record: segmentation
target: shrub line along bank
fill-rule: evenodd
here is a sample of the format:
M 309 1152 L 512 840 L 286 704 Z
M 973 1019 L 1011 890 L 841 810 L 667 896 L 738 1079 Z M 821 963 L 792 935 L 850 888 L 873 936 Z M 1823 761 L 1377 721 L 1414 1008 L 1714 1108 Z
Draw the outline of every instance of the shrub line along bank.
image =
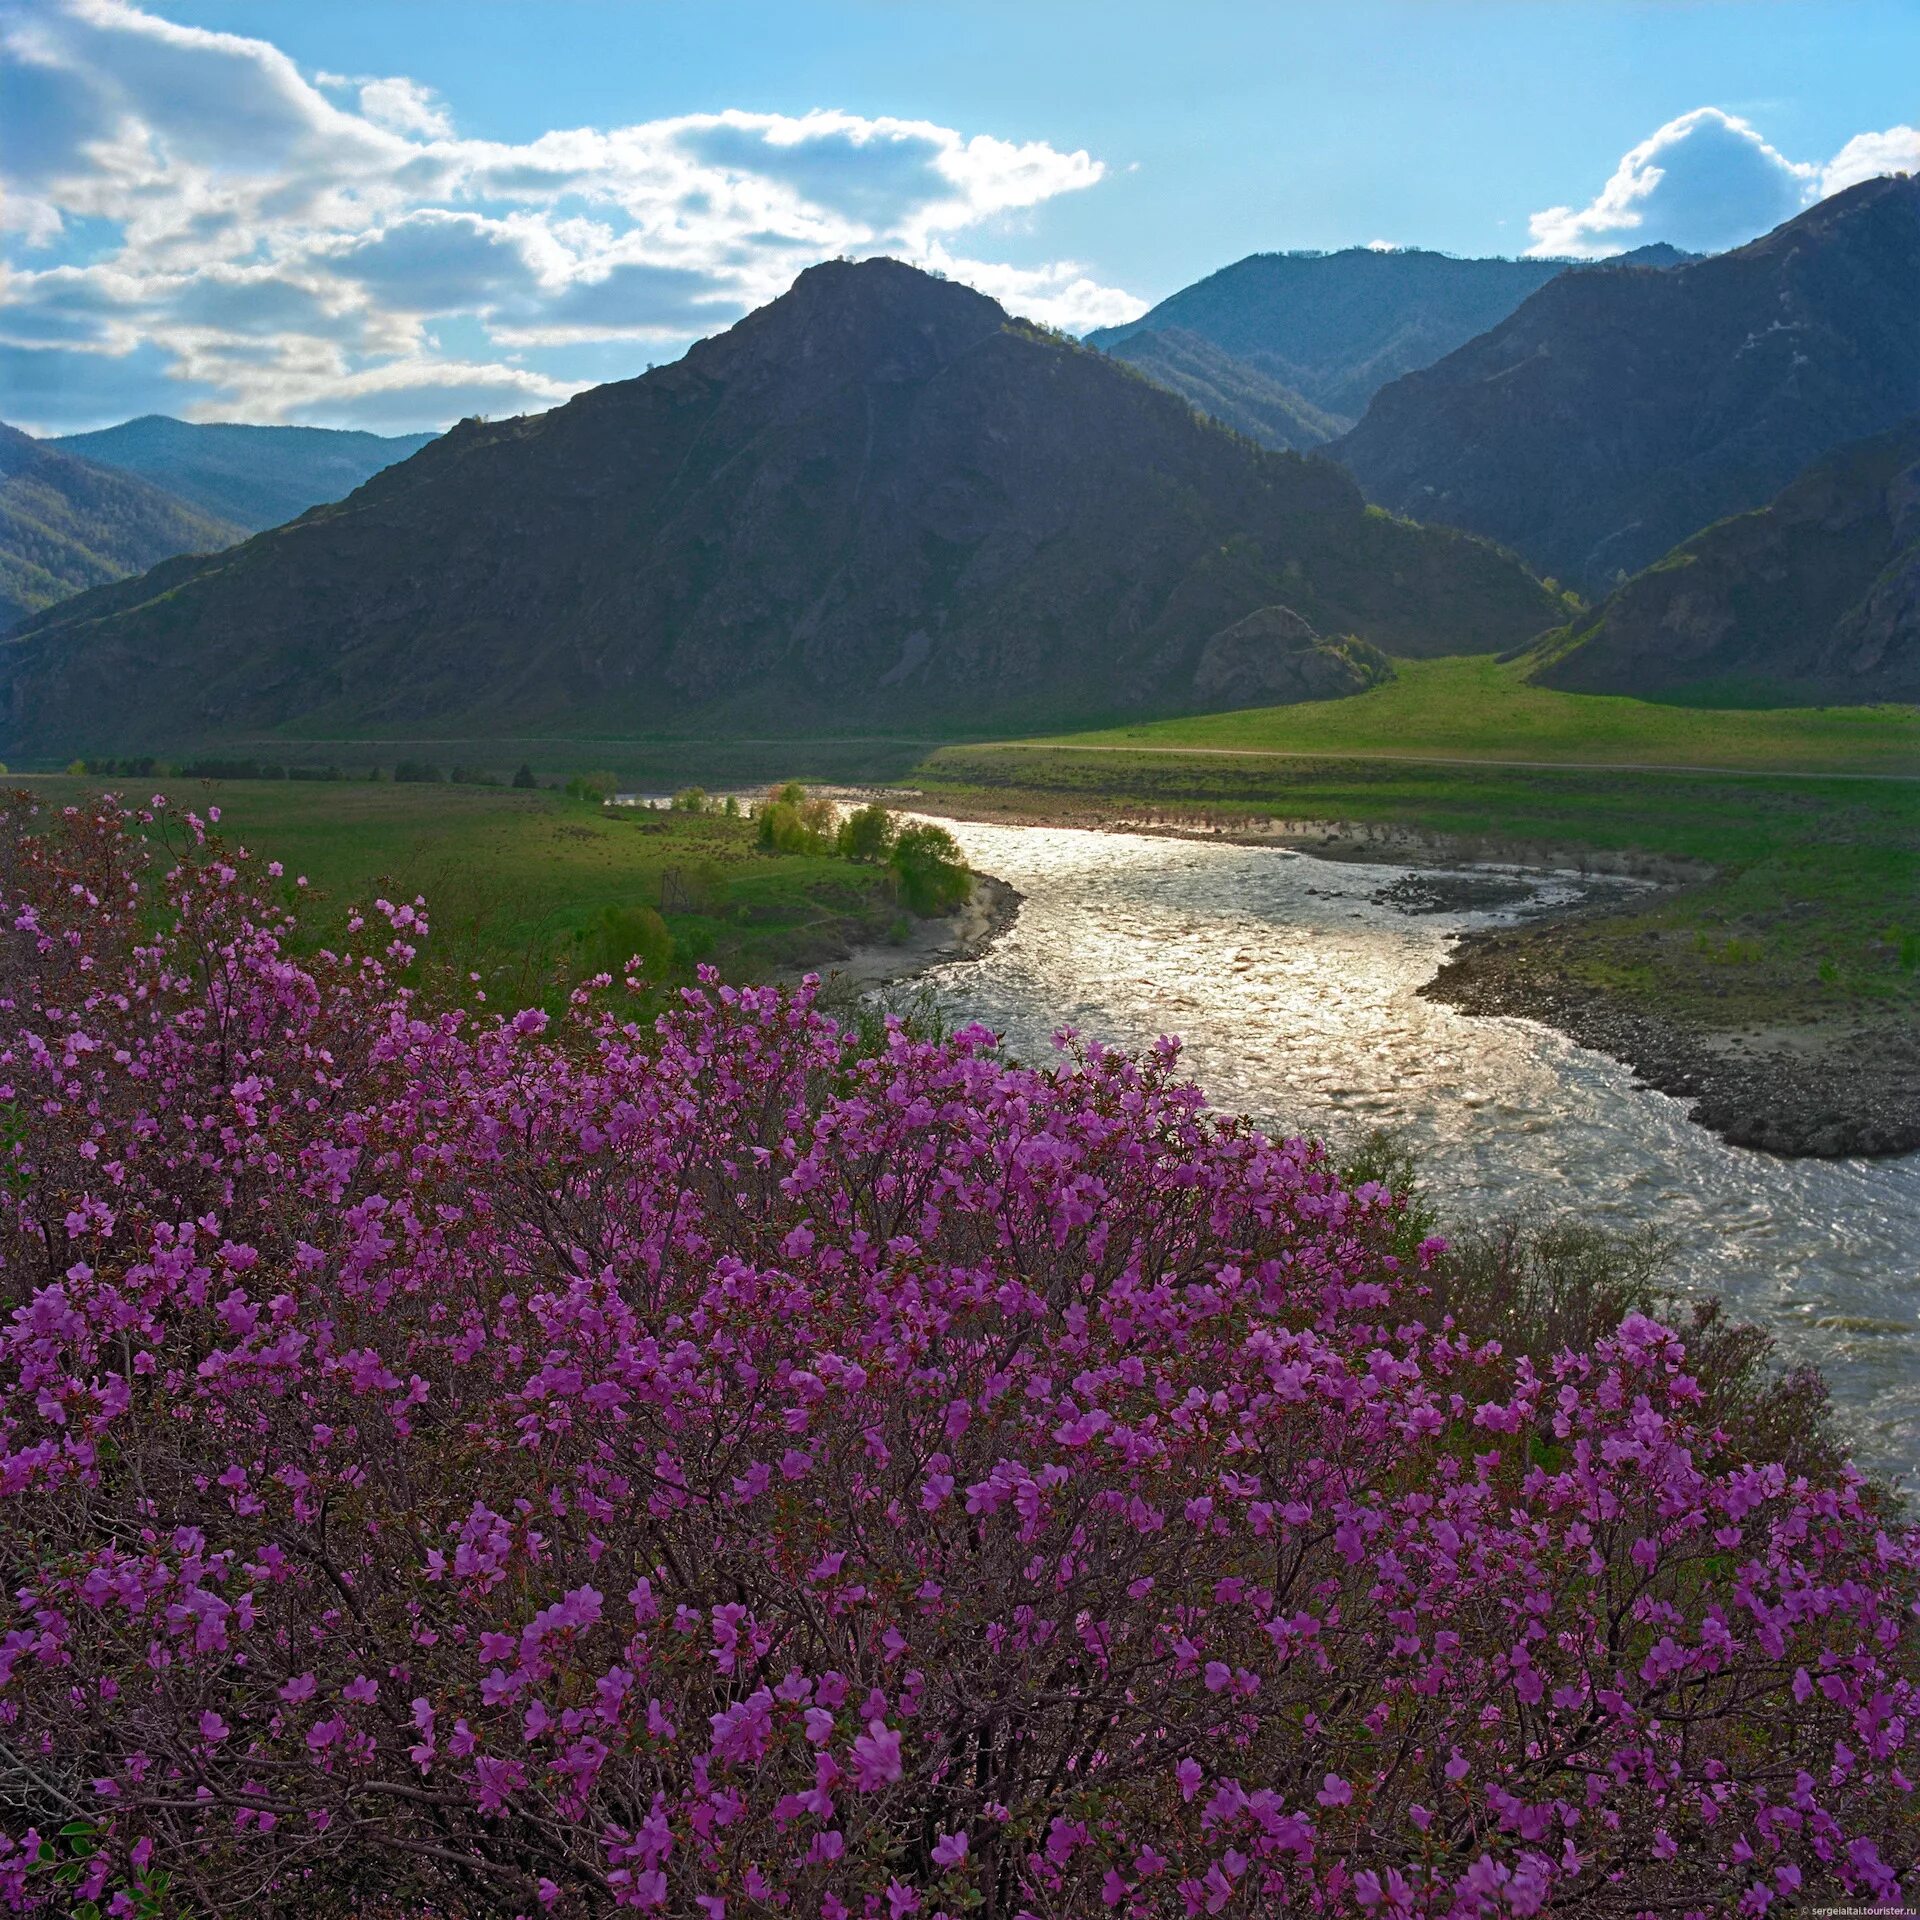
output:
M 582 987 L 562 1020 L 429 999 L 401 985 L 427 929 L 422 903 L 376 902 L 340 948 L 293 957 L 298 911 L 256 894 L 285 878 L 181 823 L 98 810 L 7 822 L 0 879 L 0 1094 L 11 1114 L 0 1193 L 0 1526 L 14 1608 L 0 1639 L 0 1900 L 29 1913 L 579 1914 L 986 1916 L 1746 1914 L 1920 1893 L 1911 1769 L 1920 1543 L 1853 1473 L 1756 1449 L 1749 1411 L 1677 1331 L 1642 1315 L 1547 1356 L 1508 1355 L 1438 1310 L 1446 1255 L 1383 1182 L 1344 1183 L 1318 1147 L 1208 1115 L 1168 1044 L 1142 1060 L 1071 1045 L 1057 1073 L 1007 1065 L 981 1030 L 861 1050 L 799 992 L 699 984 L 651 1026 L 624 1020 L 619 982 Z

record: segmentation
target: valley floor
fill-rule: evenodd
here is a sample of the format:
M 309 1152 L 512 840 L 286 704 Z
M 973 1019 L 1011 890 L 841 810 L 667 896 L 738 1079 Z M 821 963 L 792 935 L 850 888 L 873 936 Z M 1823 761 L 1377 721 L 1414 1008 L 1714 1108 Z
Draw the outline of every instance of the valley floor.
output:
M 1398 663 L 1395 682 L 1346 700 L 1181 719 L 1050 739 L 937 746 L 881 740 L 673 743 L 669 769 L 656 742 L 545 743 L 546 761 L 610 764 L 624 782 L 645 787 L 667 772 L 716 787 L 795 772 L 884 781 L 898 805 L 966 817 L 1225 837 L 1434 869 L 1510 863 L 1656 882 L 1554 922 L 1466 939 L 1429 990 L 1470 1011 L 1537 1017 L 1633 1065 L 1650 1083 L 1696 1100 L 1696 1117 L 1733 1140 L 1785 1153 L 1892 1152 L 1920 1145 L 1920 715 L 1913 708 L 1712 710 L 1547 691 L 1525 683 L 1516 665 L 1478 658 Z M 155 781 L 189 804 L 221 803 L 227 828 L 344 902 L 384 883 L 432 902 L 442 954 L 515 1004 L 550 997 L 567 981 L 624 957 L 643 909 L 661 916 L 667 980 L 706 958 L 749 980 L 838 966 L 864 980 L 896 979 L 971 951 L 993 928 L 914 927 L 877 870 L 826 857 L 757 855 L 743 821 L 602 809 L 552 791 L 375 780 Z M 100 782 L 42 776 L 34 789 L 62 800 Z

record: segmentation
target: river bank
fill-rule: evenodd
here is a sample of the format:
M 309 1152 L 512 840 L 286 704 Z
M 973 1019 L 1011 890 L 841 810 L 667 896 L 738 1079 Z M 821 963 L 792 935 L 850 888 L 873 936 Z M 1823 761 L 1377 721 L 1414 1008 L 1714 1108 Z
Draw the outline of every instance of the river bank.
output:
M 1686 1101 L 1690 1119 L 1733 1145 L 1787 1157 L 1840 1158 L 1902 1154 L 1920 1149 L 1920 1041 L 1896 1010 L 1878 1017 L 1839 1006 L 1799 1006 L 1778 991 L 1762 992 L 1690 925 L 1686 897 L 1715 878 L 1704 861 L 1573 847 L 1500 848 L 1494 862 L 1485 843 L 1391 822 L 1295 821 L 1128 813 L 1077 798 L 1055 808 L 999 795 L 930 792 L 893 794 L 892 802 L 951 819 L 1036 827 L 1072 826 L 1141 836 L 1282 849 L 1342 862 L 1414 868 L 1375 897 L 1403 913 L 1520 911 L 1522 923 L 1465 932 L 1421 994 L 1466 1014 L 1533 1019 L 1629 1067 L 1641 1085 Z M 1541 906 L 1535 884 L 1545 871 L 1565 882 L 1555 903 Z M 1668 926 L 1647 909 L 1656 896 L 1681 908 Z
M 903 982 L 939 967 L 980 957 L 1015 923 L 1025 895 L 997 877 L 975 873 L 973 894 L 951 915 L 913 921 L 902 938 L 859 943 L 803 972 L 817 972 L 826 982 L 857 990 Z M 790 982 L 803 976 L 791 971 L 779 977 Z
M 1581 982 L 1573 973 L 1574 950 L 1588 928 L 1586 910 L 1577 908 L 1553 922 L 1465 933 L 1422 995 L 1469 1014 L 1535 1019 L 1630 1067 L 1642 1085 L 1690 1102 L 1689 1118 L 1732 1144 L 1788 1157 L 1834 1158 L 1902 1154 L 1920 1148 L 1920 1040 L 1904 1023 L 1831 1019 L 1795 1025 L 1718 1026 L 1654 1012 L 1626 996 Z

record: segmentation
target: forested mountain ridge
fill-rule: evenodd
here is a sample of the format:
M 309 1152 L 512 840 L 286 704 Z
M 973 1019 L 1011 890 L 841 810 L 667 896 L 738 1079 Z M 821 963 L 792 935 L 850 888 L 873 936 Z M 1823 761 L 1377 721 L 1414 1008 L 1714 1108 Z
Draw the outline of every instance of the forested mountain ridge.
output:
M 243 529 L 205 513 L 146 481 L 68 454 L 11 427 L 0 425 L 0 632 L 78 592 L 144 570 L 170 555 L 218 549 L 243 537 Z
M 1375 501 L 1398 512 L 1475 531 L 1511 547 L 1539 571 L 1601 594 L 1715 521 L 1762 506 L 1823 453 L 1886 430 L 1920 410 L 1920 178 L 1891 175 L 1832 196 L 1747 247 L 1664 271 L 1573 272 L 1552 280 L 1502 323 L 1436 364 L 1381 391 L 1358 426 L 1333 449 Z
M 375 473 L 409 456 L 439 436 L 431 432 L 394 436 L 313 427 L 193 423 L 150 414 L 106 429 L 60 437 L 47 443 L 65 452 L 141 476 L 203 511 L 252 532 L 282 523 L 315 506 L 341 499 Z
M 1343 432 L 1345 424 L 1243 360 L 1237 360 L 1201 336 L 1179 328 L 1133 333 L 1106 349 L 1110 356 L 1132 366 L 1145 377 L 1186 399 L 1197 411 L 1276 450 L 1306 451 L 1323 446 Z
M 1714 524 L 1626 584 L 1549 646 L 1533 678 L 1569 690 L 1639 694 L 1705 689 L 1806 702 L 1920 701 L 1920 418 L 1886 434 L 1847 445 L 1817 462 L 1764 508 Z
M 1420 249 L 1356 247 L 1328 253 L 1267 253 L 1248 256 L 1171 295 L 1133 322 L 1089 332 L 1086 343 L 1133 358 L 1142 355 L 1144 336 L 1169 332 L 1196 336 L 1262 378 L 1298 395 L 1343 431 L 1357 420 L 1379 388 L 1408 372 L 1430 365 L 1509 316 L 1525 299 L 1574 264 L 1564 260 L 1457 257 Z M 1652 246 L 1595 266 L 1668 265 L 1688 257 L 1669 247 Z

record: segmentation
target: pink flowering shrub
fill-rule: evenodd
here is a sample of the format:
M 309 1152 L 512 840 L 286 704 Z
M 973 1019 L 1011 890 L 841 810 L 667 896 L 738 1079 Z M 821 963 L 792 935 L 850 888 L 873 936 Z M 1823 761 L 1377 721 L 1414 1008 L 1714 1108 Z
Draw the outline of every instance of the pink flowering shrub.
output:
M 1319 1149 L 1208 1115 L 1167 1047 L 1143 1061 L 1078 1047 L 1055 1073 L 1005 1065 L 979 1030 L 862 1053 L 800 993 L 704 987 L 645 1029 L 584 993 L 565 1022 L 431 1003 L 408 989 L 423 912 L 386 904 L 363 948 L 294 957 L 294 923 L 196 823 L 176 862 L 102 812 L 7 822 L 0 862 L 0 1535 L 13 1602 L 0 1628 L 0 1902 L 25 1912 L 764 1916 L 1756 1914 L 1914 1893 L 1915 1622 L 1920 1550 L 1849 1473 L 1820 1485 L 1742 1453 L 1708 1415 L 1679 1335 L 1645 1317 L 1538 1364 L 1474 1344 L 1435 1311 L 1385 1188 L 1344 1189 Z

